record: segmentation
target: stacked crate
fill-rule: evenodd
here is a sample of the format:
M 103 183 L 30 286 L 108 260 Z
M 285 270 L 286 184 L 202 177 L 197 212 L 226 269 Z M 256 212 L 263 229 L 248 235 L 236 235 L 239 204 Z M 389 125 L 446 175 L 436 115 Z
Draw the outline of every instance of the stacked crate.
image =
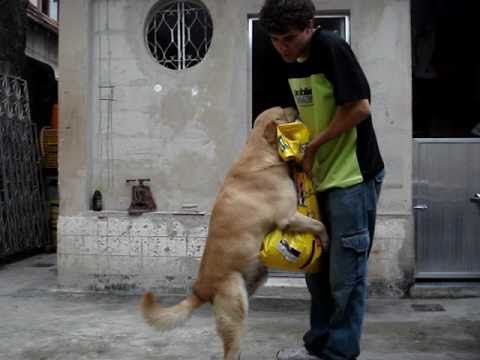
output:
M 48 169 L 58 169 L 58 132 L 56 128 L 44 127 L 40 133 L 40 143 L 41 149 L 42 167 Z
M 40 133 L 41 163 L 44 170 L 44 178 L 46 190 L 48 209 L 48 219 L 51 238 L 53 239 L 54 246 L 56 244 L 57 232 L 57 224 L 59 212 L 58 181 L 57 168 L 58 170 L 58 132 L 57 128 L 51 127 L 43 127 Z

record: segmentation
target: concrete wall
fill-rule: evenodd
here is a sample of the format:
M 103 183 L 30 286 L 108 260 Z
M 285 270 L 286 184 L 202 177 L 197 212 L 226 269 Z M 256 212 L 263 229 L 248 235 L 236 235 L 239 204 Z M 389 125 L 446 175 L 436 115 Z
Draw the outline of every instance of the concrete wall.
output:
M 234 1 L 204 0 L 213 18 L 214 30 L 212 44 L 205 58 L 200 64 L 180 72 L 167 69 L 154 62 L 146 49 L 143 36 L 146 19 L 156 0 L 110 1 L 107 9 L 105 0 L 85 1 L 64 0 L 60 22 L 60 164 L 59 273 L 61 283 L 67 286 L 102 288 L 160 287 L 167 291 L 185 291 L 195 274 L 207 232 L 208 215 L 223 177 L 245 140 L 249 129 L 249 52 L 247 15 L 258 13 L 263 1 Z M 348 10 L 351 14 L 352 45 L 369 78 L 372 87 L 374 119 L 388 172 L 380 206 L 377 236 L 371 262 L 371 281 L 379 290 L 402 288 L 413 272 L 413 243 L 411 225 L 411 127 L 409 2 L 368 0 L 337 1 L 315 1 L 319 10 Z M 148 176 L 159 211 L 136 218 L 128 217 L 126 211 L 130 202 L 130 188 L 124 180 Z M 97 213 L 89 211 L 90 196 L 99 187 L 104 195 L 105 212 Z M 100 86 L 113 86 L 113 101 L 102 100 L 111 94 Z

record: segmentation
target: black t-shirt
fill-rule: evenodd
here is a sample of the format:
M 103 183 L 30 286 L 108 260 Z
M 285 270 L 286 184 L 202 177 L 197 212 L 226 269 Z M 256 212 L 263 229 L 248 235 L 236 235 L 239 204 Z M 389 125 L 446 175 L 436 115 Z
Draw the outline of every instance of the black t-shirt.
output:
M 341 38 L 335 34 L 318 28 L 312 36 L 309 55 L 305 61 L 288 64 L 287 69 L 290 87 L 302 120 L 308 127 L 313 137 L 327 128 L 333 118 L 337 107 L 353 101 L 366 99 L 370 100 L 370 89 L 366 78 L 350 46 Z M 317 191 L 323 191 L 335 187 L 348 187 L 372 178 L 384 167 L 373 128 L 371 115 L 357 126 L 322 145 L 317 152 L 313 170 L 314 185 Z

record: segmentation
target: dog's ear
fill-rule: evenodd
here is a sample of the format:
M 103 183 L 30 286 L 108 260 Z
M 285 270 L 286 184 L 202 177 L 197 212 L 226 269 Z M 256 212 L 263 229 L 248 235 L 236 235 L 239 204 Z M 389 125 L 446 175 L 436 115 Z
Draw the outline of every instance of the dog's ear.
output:
M 264 130 L 264 136 L 267 141 L 268 142 L 272 144 L 275 142 L 276 142 L 277 134 L 277 127 L 278 125 L 276 121 L 274 119 L 273 121 L 269 121 Z
M 298 119 L 298 113 L 296 109 L 292 107 L 283 108 L 284 114 L 288 122 L 292 122 Z

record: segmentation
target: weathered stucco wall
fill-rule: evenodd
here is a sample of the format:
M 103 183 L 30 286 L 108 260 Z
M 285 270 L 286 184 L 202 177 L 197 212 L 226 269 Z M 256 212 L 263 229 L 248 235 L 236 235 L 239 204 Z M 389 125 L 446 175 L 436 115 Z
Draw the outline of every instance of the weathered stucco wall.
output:
M 114 287 L 161 287 L 167 290 L 187 288 L 195 274 L 207 232 L 208 215 L 223 177 L 245 140 L 249 129 L 249 71 L 248 14 L 258 13 L 263 1 L 230 1 L 204 0 L 213 18 L 213 40 L 205 59 L 198 65 L 180 72 L 163 68 L 152 59 L 145 46 L 143 35 L 146 17 L 156 0 L 109 1 L 108 9 L 104 0 L 86 1 L 65 0 L 62 4 L 60 40 L 60 171 L 59 272 L 61 282 L 67 286 Z M 397 289 L 410 280 L 414 265 L 411 217 L 411 162 L 410 27 L 409 2 L 368 0 L 336 1 L 315 1 L 319 11 L 348 10 L 351 16 L 351 43 L 370 80 L 373 96 L 374 122 L 387 167 L 387 175 L 380 203 L 377 235 L 371 261 L 371 282 L 379 289 Z M 149 178 L 159 212 L 134 218 L 125 215 L 130 199 L 130 188 L 124 181 L 141 177 Z M 96 188 L 103 190 L 105 211 L 100 213 L 89 212 L 89 199 Z M 102 100 L 110 95 L 102 86 L 113 86 L 113 101 Z

